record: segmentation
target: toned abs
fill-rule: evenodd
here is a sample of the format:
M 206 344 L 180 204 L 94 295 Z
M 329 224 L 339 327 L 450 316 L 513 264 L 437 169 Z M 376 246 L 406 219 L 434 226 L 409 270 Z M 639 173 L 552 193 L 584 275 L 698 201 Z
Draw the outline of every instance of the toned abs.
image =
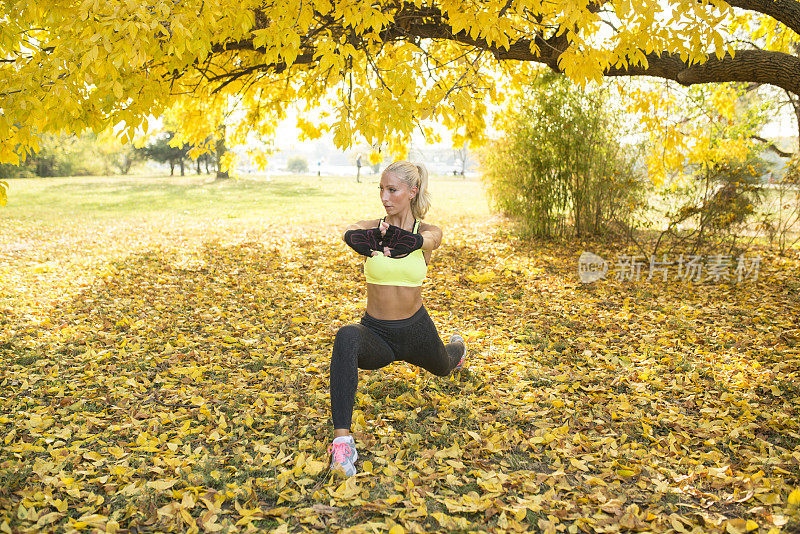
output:
M 422 286 L 414 287 L 383 285 L 367 283 L 367 301 L 366 312 L 377 319 L 390 320 L 402 319 L 412 316 L 422 305 Z M 429 264 L 432 251 L 423 251 L 426 264 Z

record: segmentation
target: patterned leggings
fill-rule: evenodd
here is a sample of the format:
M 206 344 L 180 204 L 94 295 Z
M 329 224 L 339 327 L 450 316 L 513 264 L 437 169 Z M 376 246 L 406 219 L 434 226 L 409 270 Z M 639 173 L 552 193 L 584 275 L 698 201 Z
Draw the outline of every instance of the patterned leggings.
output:
M 446 376 L 457 364 L 464 350 L 463 342 L 444 344 L 426 308 L 423 304 L 412 317 L 396 320 L 385 320 L 377 319 L 364 312 L 359 324 L 348 324 L 338 329 L 334 340 L 330 370 L 330 389 L 332 414 L 334 429 L 350 429 L 357 385 L 359 368 L 370 370 L 379 369 L 395 361 L 406 361 L 439 376 Z

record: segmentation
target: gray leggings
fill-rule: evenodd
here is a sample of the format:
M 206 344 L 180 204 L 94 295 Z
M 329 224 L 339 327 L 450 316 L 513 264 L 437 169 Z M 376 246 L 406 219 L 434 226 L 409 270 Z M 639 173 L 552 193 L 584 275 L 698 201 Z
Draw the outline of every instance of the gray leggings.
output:
M 357 385 L 358 368 L 372 370 L 381 368 L 395 361 L 405 361 L 439 376 L 446 376 L 457 365 L 465 346 L 460 342 L 444 344 L 424 305 L 412 317 L 396 320 L 385 320 L 377 319 L 364 312 L 359 324 L 348 324 L 338 329 L 334 340 L 330 370 L 330 386 L 332 417 L 334 429 L 350 429 Z

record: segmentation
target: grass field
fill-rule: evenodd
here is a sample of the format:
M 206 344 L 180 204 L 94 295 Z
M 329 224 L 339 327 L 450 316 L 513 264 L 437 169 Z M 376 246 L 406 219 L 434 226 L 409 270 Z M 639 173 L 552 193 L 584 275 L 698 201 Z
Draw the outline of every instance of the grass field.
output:
M 305 236 L 336 235 L 348 224 L 363 218 L 377 218 L 385 213 L 380 202 L 377 176 L 365 176 L 359 184 L 354 177 L 312 177 L 308 176 L 252 177 L 218 181 L 208 176 L 181 177 L 93 177 L 11 180 L 8 205 L 0 211 L 0 272 L 9 283 L 4 284 L 0 305 L 25 308 L 32 303 L 36 307 L 52 299 L 71 295 L 112 261 L 154 247 L 172 247 L 185 254 L 196 250 L 205 242 L 215 240 L 225 243 L 275 236 L 289 241 Z M 460 225 L 469 217 L 491 219 L 479 181 L 442 176 L 432 183 L 433 207 L 426 218 L 431 222 L 444 215 Z
M 577 259 L 585 249 L 607 258 L 628 251 L 615 244 L 573 240 L 559 243 L 518 237 L 504 218 L 491 213 L 479 181 L 437 176 L 431 181 L 434 206 L 425 219 L 442 227 L 445 241 L 433 255 L 422 297 L 442 337 L 458 328 L 470 346 L 467 370 L 441 379 L 400 361 L 377 371 L 360 371 L 353 430 L 359 451 L 358 476 L 344 480 L 329 473 L 327 448 L 331 439 L 328 370 L 333 339 L 340 326 L 358 321 L 367 302 L 360 259 L 341 240 L 341 230 L 350 222 L 383 214 L 375 176 L 359 184 L 349 177 L 252 177 L 222 182 L 191 176 L 13 180 L 0 222 L 0 532 L 245 532 L 254 531 L 431 532 L 797 532 L 800 478 L 800 258 L 796 251 L 781 257 L 762 246 L 749 251 L 764 256 L 758 280 L 716 282 L 607 280 L 586 286 L 577 281 Z

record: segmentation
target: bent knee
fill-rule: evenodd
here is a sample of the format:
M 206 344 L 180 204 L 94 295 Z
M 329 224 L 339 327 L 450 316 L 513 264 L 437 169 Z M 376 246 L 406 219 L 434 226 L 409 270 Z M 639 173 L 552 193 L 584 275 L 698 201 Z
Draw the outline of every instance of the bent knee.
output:
M 362 339 L 363 335 L 358 325 L 352 324 L 347 324 L 338 329 L 335 336 L 334 343 L 334 354 L 343 350 L 341 349 L 357 348 Z
M 359 325 L 353 324 L 348 324 L 339 328 L 336 333 L 335 337 L 335 341 L 345 342 L 348 343 L 354 341 L 358 341 L 361 337 L 361 331 Z

